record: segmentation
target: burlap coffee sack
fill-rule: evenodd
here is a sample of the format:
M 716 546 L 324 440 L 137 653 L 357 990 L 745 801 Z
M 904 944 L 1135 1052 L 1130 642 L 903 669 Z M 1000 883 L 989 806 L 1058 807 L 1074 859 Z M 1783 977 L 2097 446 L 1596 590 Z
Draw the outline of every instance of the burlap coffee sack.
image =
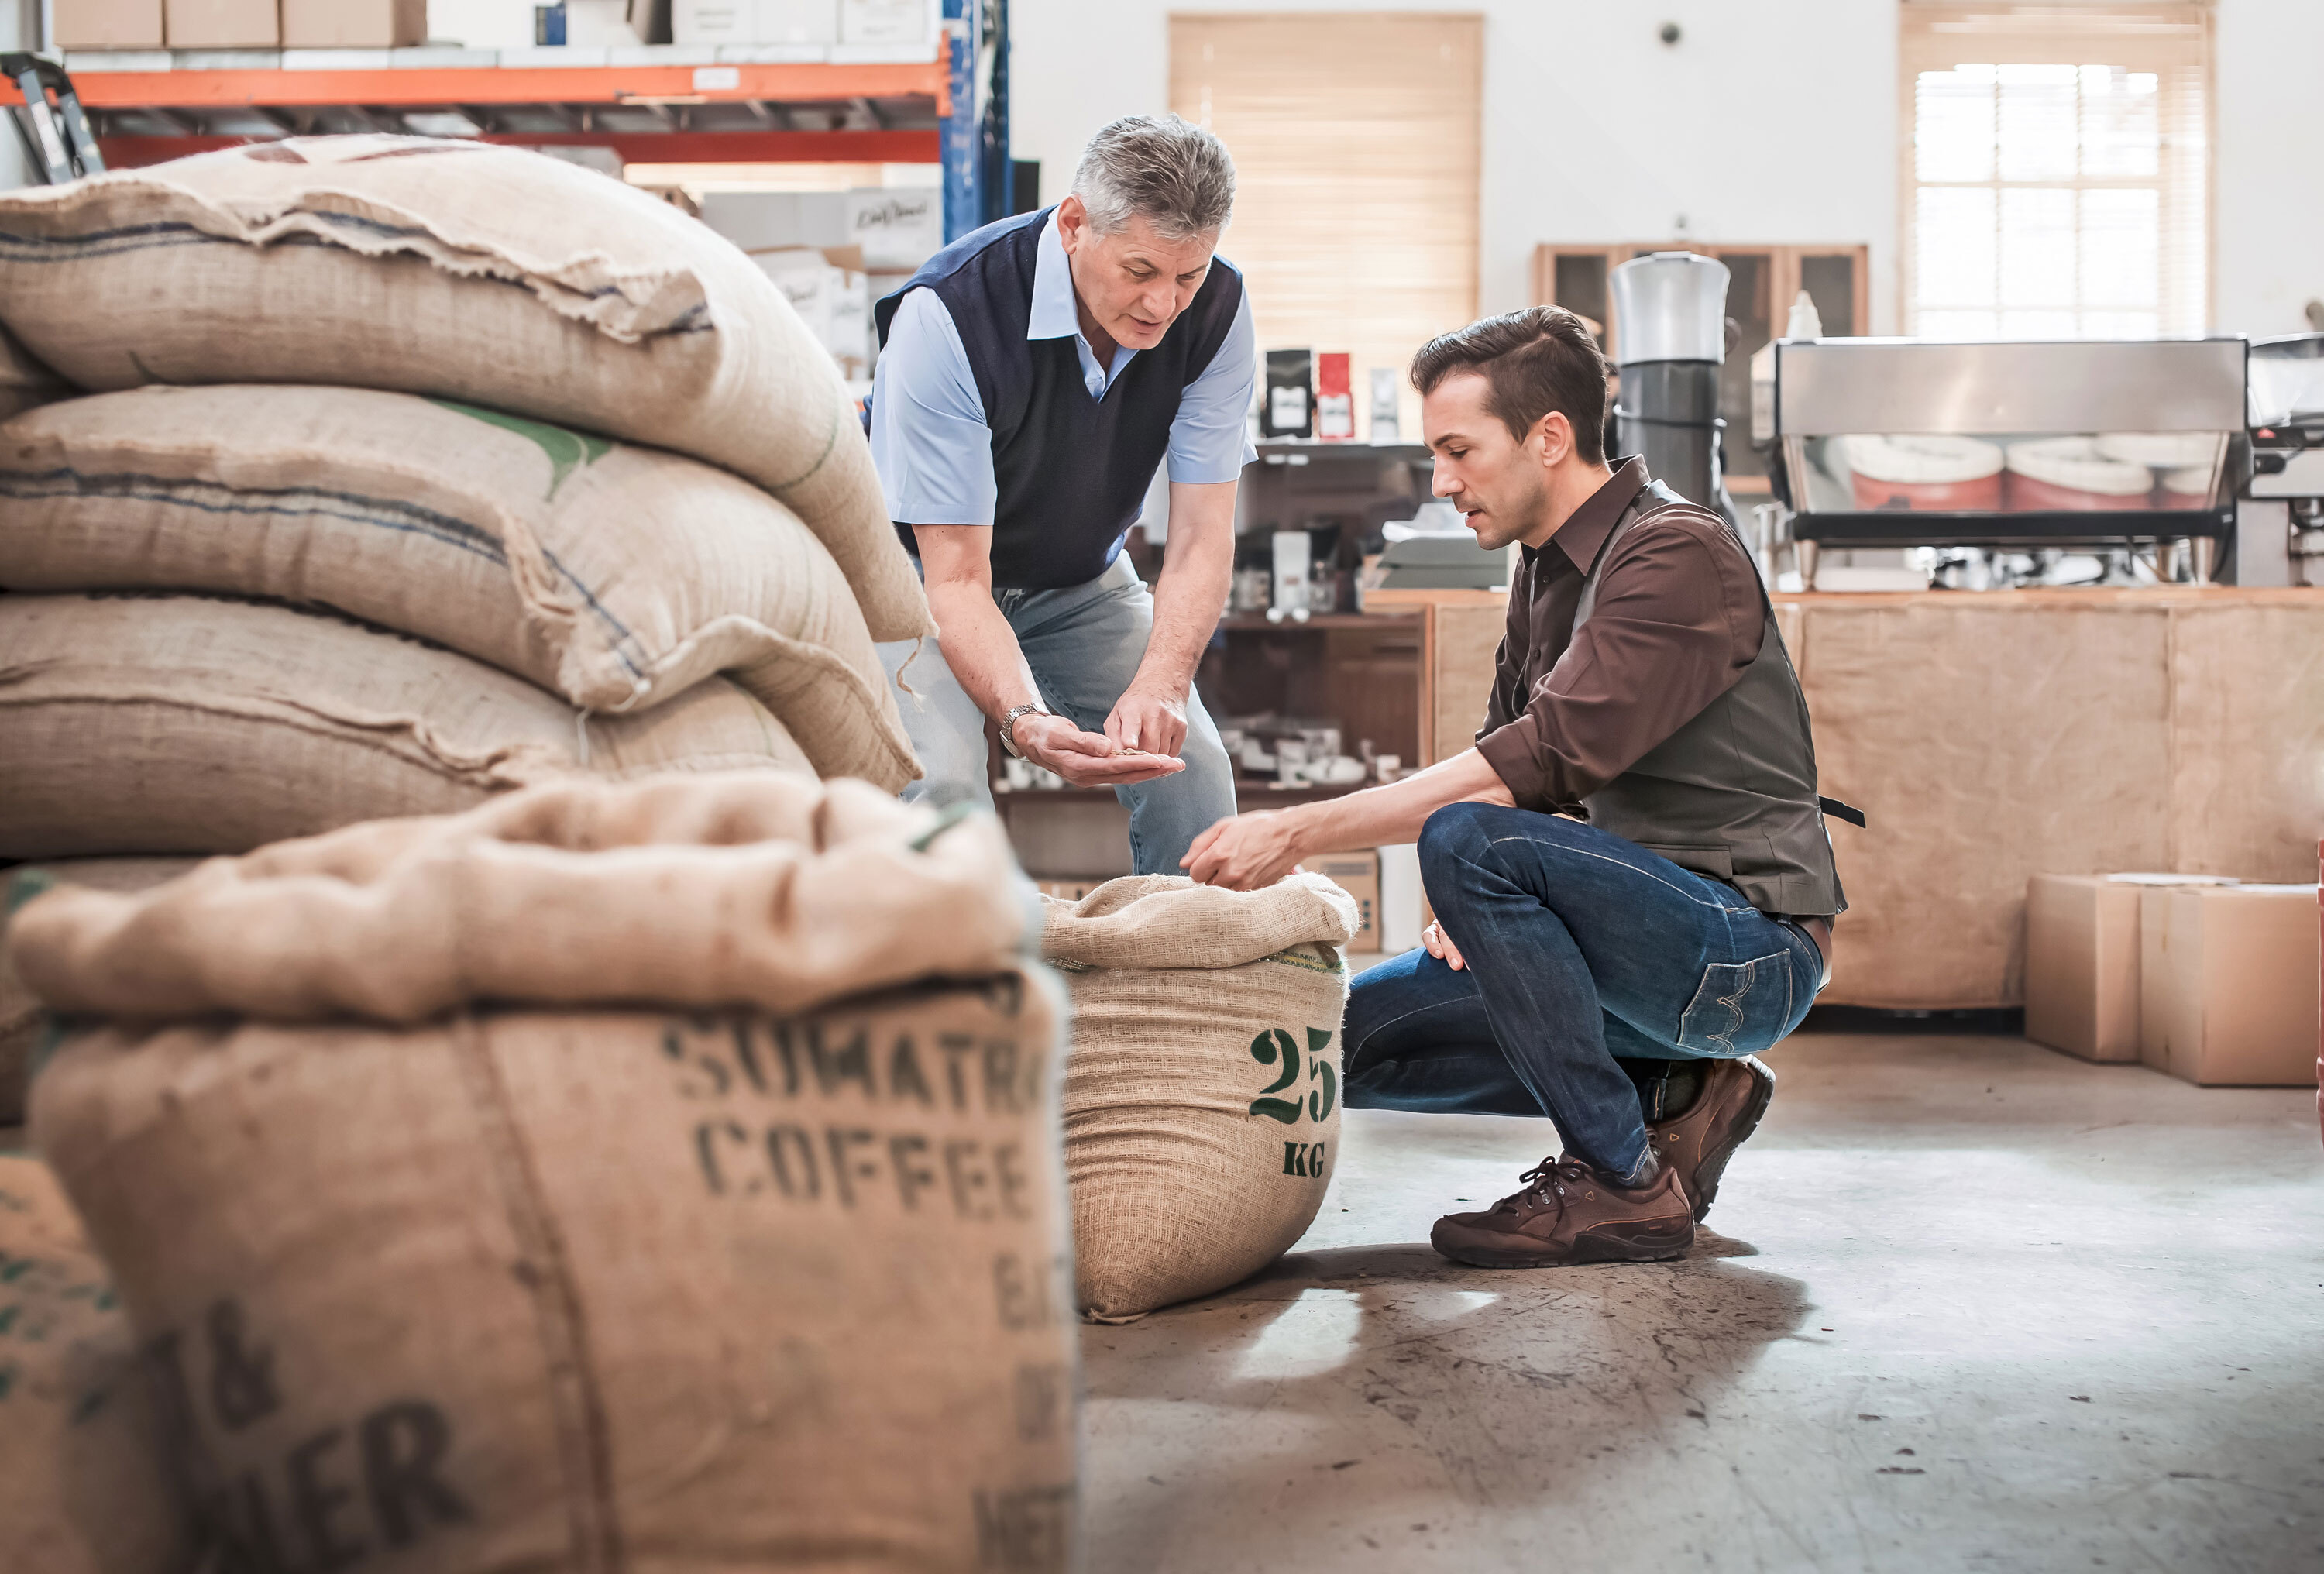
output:
M 45 1010 L 5 960 L 5 916 L 0 916 L 0 1128 L 17 1125 L 23 1118 L 25 1083 L 36 1047 L 48 1029 Z M 109 891 L 142 891 L 191 870 L 195 861 L 185 859 L 100 859 L 61 861 L 41 866 L 41 874 L 46 880 Z M 0 1559 L 0 1569 L 9 1566 Z
M 466 815 L 381 823 L 202 864 L 179 881 L 134 895 L 61 888 L 23 906 L 8 927 L 9 959 L 27 986 L 59 1010 L 153 1017 L 224 1011 L 284 1021 L 353 1014 L 415 1023 L 475 999 L 556 1004 L 633 1002 L 799 1011 L 849 994 L 931 977 L 975 978 L 1010 965 L 1032 926 L 1030 898 L 997 820 L 909 807 L 862 783 L 819 784 L 774 773 L 738 773 L 612 786 L 567 782 L 512 796 Z
M 617 780 L 660 771 L 783 768 L 813 775 L 802 753 L 767 709 L 724 677 L 714 677 L 644 713 L 586 720 L 554 695 L 441 647 L 321 613 L 209 597 L 127 595 L 0 596 L 0 857 L 28 859 L 115 854 L 234 852 L 375 817 L 463 811 L 502 791 L 583 771 Z
M 852 591 L 825 548 L 768 492 L 698 461 L 456 402 L 356 389 L 235 385 L 209 388 L 150 388 L 50 405 L 0 427 L 0 584 L 15 590 L 198 590 L 270 597 L 322 606 L 441 642 L 599 712 L 624 713 L 659 704 L 723 670 L 775 713 L 822 776 L 854 776 L 899 789 L 918 774 L 894 697 Z
M 32 1131 L 89 1222 L 178 1420 L 184 1465 L 208 1527 L 252 1569 L 356 1568 L 379 1574 L 503 1574 L 508 1570 L 1062 1571 L 1070 1565 L 1075 1486 L 1075 1346 L 1055 1089 L 1062 1000 L 1038 970 L 840 1003 L 807 1017 L 660 1012 L 493 1012 L 413 1026 L 217 1025 L 94 1030 L 69 1040 L 35 1082 Z M 675 922 L 687 905 L 675 889 L 660 904 Z
M 933 633 L 920 586 L 890 525 L 867 443 L 835 364 L 765 274 L 724 238 L 642 190 L 529 151 L 462 141 L 366 135 L 290 139 L 0 195 L 0 316 L 39 357 L 85 390 L 111 391 L 150 383 L 280 382 L 353 385 L 458 399 L 689 454 L 731 469 L 777 494 L 823 539 L 854 588 L 876 640 Z
M 41 365 L 13 336 L 0 329 L 0 420 L 23 410 L 69 397 L 73 391 L 45 366 Z
M 1359 922 L 1353 898 L 1323 877 L 1299 873 L 1266 890 L 1240 894 L 1160 875 L 1113 880 L 1073 905 L 1045 897 L 1044 955 L 1067 972 L 1074 1015 L 1065 1097 L 1066 1163 L 1074 1211 L 1077 1304 L 1098 1321 L 1121 1321 L 1240 1282 L 1287 1250 L 1307 1229 L 1323 1200 L 1337 1150 L 1342 1021 L 1349 980 L 1336 948 L 1353 937 Z
M 191 1515 L 172 1480 L 161 1417 L 136 1359 L 134 1335 L 101 1262 L 47 1164 L 24 1154 L 0 1152 L 0 1569 L 14 1574 L 190 1574 L 196 1564 Z

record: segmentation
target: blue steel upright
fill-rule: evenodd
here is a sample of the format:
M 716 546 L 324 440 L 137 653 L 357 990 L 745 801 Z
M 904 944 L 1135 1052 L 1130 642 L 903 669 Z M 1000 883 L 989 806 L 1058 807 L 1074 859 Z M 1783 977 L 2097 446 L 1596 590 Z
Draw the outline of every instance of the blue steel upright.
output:
M 1007 0 L 945 0 L 952 112 L 940 125 L 945 241 L 949 242 L 1009 214 L 1010 174 Z

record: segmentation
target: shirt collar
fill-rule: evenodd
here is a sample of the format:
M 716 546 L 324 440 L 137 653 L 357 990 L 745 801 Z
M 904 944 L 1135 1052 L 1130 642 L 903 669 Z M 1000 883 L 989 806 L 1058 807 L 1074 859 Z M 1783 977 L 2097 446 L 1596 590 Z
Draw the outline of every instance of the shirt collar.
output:
M 1612 531 L 1650 478 L 1641 457 L 1632 457 L 1624 461 L 1590 498 L 1581 504 L 1551 538 L 1552 542 L 1578 570 L 1586 575 L 1591 568 Z
M 1028 341 L 1074 336 L 1079 333 L 1077 305 L 1067 255 L 1064 248 L 1056 209 L 1043 226 L 1037 248 L 1036 270 L 1026 336 Z

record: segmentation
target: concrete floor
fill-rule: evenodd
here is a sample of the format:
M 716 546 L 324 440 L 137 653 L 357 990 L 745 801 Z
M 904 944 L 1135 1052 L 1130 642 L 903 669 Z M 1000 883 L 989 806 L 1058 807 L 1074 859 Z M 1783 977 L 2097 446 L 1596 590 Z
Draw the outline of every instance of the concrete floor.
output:
M 2324 1570 L 2324 1160 L 2312 1092 L 2195 1089 L 2138 1067 L 2089 1067 L 2013 1038 L 1804 1034 L 1768 1057 L 1782 1081 L 1766 1125 L 1737 1158 L 1692 1256 L 1678 1264 L 1493 1273 L 1448 1265 L 1425 1244 L 1436 1214 L 1506 1193 L 1554 1138 L 1535 1122 L 1351 1111 L 1332 1194 L 1300 1250 L 1236 1291 L 1121 1327 L 1086 1327 L 1088 1567 L 1120 1571 L 1462 1570 Z

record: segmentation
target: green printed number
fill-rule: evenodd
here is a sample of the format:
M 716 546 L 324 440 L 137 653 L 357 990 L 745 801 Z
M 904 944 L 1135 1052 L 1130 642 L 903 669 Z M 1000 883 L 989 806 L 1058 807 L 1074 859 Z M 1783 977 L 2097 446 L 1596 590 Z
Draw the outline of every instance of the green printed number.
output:
M 1286 1125 L 1297 1122 L 1304 1109 L 1296 1084 L 1300 1082 L 1301 1054 L 1289 1031 L 1278 1028 L 1262 1031 L 1250 1042 L 1250 1054 L 1262 1066 L 1280 1065 L 1278 1075 L 1249 1107 L 1250 1115 L 1262 1116 Z M 1319 1123 L 1331 1114 L 1336 1093 L 1336 1077 L 1331 1064 L 1321 1056 L 1333 1036 L 1333 1031 L 1307 1028 L 1308 1081 L 1321 1083 L 1319 1088 L 1305 1096 L 1305 1111 Z M 1275 1097 L 1290 1089 L 1290 1098 Z

